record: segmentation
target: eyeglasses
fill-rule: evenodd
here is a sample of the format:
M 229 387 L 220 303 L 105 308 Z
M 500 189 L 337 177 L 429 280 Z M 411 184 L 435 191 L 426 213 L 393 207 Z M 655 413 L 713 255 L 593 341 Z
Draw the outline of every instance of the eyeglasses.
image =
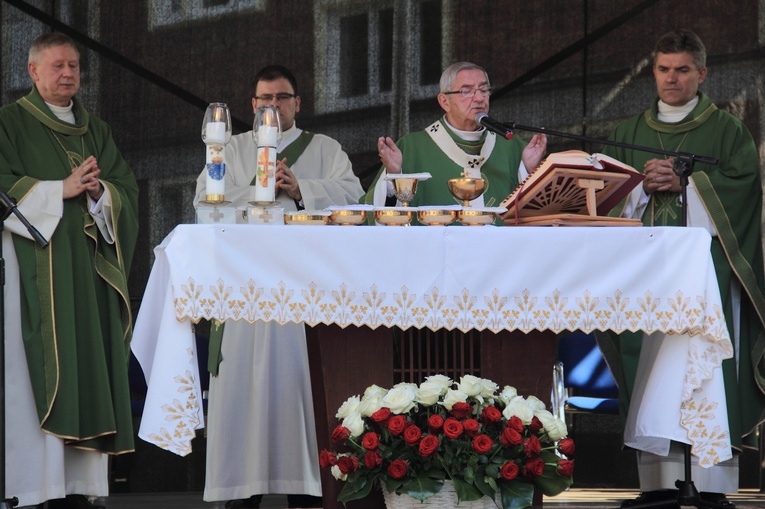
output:
M 490 97 L 492 90 L 489 86 L 482 86 L 477 88 L 463 87 L 458 90 L 454 91 L 443 92 L 444 95 L 456 94 L 460 94 L 461 97 L 466 99 L 475 97 L 476 92 L 480 91 L 484 97 Z
M 285 93 L 280 93 L 275 95 L 271 94 L 262 95 L 260 96 L 256 96 L 255 99 L 261 102 L 270 103 L 276 98 L 277 102 L 286 101 L 295 97 L 295 94 Z

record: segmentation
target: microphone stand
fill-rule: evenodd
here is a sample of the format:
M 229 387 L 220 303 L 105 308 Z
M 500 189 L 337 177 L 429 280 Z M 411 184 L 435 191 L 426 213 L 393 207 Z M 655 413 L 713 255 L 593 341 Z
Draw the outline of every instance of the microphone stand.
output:
M 37 244 L 43 248 L 47 247 L 48 241 L 34 228 L 17 208 L 15 201 L 8 196 L 4 191 L 0 190 L 0 490 L 0 509 L 11 509 L 19 504 L 18 497 L 5 498 L 6 485 L 6 417 L 5 382 L 5 302 L 4 296 L 5 282 L 5 263 L 2 251 L 2 236 L 6 219 L 13 213 L 21 221 Z
M 673 170 L 680 178 L 682 203 L 682 216 L 681 223 L 684 228 L 688 223 L 687 187 L 696 161 L 706 164 L 718 165 L 718 158 L 700 156 L 685 152 L 674 152 L 609 140 L 596 138 L 518 124 L 514 122 L 502 123 L 504 130 L 479 122 L 488 129 L 508 139 L 512 136 L 515 129 L 540 133 L 592 143 L 598 143 L 628 149 L 674 157 Z M 693 506 L 698 508 L 721 509 L 736 509 L 733 504 L 720 504 L 703 500 L 693 482 L 692 478 L 691 455 L 691 444 L 682 443 L 684 455 L 684 480 L 678 480 L 674 483 L 678 489 L 676 500 L 662 500 L 628 505 L 629 509 L 668 508 L 678 508 L 682 506 Z

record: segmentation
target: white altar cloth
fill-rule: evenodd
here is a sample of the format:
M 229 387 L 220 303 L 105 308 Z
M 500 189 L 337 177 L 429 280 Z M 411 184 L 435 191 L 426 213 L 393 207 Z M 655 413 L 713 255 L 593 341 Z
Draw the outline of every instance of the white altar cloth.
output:
M 132 349 L 143 368 L 149 388 L 138 437 L 181 455 L 190 453 L 195 430 L 204 426 L 192 323 L 204 319 L 286 322 L 408 328 L 543 331 L 596 330 L 660 332 L 690 336 L 687 359 L 678 360 L 673 368 L 685 372 L 682 387 L 675 388 L 682 407 L 666 416 L 668 426 L 681 426 L 697 454 L 709 455 L 707 465 L 730 457 L 730 437 L 698 448 L 699 430 L 721 424 L 704 422 L 707 414 L 693 410 L 707 404 L 712 373 L 734 354 L 725 323 L 711 255 L 709 233 L 699 228 L 537 227 L 349 227 L 333 226 L 179 225 L 155 250 L 156 258 L 136 321 Z

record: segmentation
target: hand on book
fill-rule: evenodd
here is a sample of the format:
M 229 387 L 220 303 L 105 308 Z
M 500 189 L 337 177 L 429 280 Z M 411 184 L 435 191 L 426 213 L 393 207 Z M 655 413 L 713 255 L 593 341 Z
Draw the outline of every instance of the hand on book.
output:
M 681 192 L 680 178 L 674 172 L 672 159 L 649 159 L 644 166 L 644 171 L 645 179 L 643 182 L 643 188 L 646 194 L 650 194 L 658 191 L 665 192 Z
M 522 160 L 526 168 L 529 173 L 533 172 L 540 164 L 546 152 L 547 139 L 545 134 L 538 133 L 533 136 L 528 144 L 524 149 L 522 153 Z

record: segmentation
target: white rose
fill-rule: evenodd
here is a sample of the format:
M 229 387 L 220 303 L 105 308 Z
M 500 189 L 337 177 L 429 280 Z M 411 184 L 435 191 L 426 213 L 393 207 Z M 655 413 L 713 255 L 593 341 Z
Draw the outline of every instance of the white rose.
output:
M 388 390 L 383 388 L 376 385 L 370 385 L 365 391 L 363 395 L 362 400 L 369 398 L 380 398 L 384 397 Z
M 382 405 L 390 409 L 393 414 L 403 414 L 409 412 L 415 405 L 415 401 L 417 394 L 417 390 L 416 385 L 410 384 L 397 384 L 386 394 L 382 401 Z
M 441 388 L 438 384 L 426 381 L 420 385 L 417 395 L 416 401 L 426 406 L 431 406 L 437 403 L 441 395 Z
M 360 401 L 359 395 L 355 395 L 348 398 L 341 406 L 338 410 L 336 416 L 337 419 L 343 419 L 349 415 L 357 412 Z
M 383 400 L 382 396 L 377 395 L 367 398 L 368 397 L 363 397 L 358 407 L 358 413 L 363 417 L 370 417 L 383 406 Z
M 442 395 L 454 385 L 454 382 L 448 377 L 444 375 L 438 374 L 426 377 L 426 382 L 435 384 L 439 386 Z
M 500 400 L 506 405 L 518 395 L 517 391 L 514 387 L 510 386 L 505 386 L 499 396 Z
M 495 398 L 495 393 L 499 390 L 499 386 L 491 380 L 487 379 L 481 379 L 481 387 L 482 385 L 481 396 L 485 399 L 493 401 Z
M 535 415 L 542 424 L 545 431 L 552 441 L 557 441 L 567 436 L 568 435 L 566 423 L 554 416 L 553 414 L 546 410 L 536 411 Z
M 503 416 L 509 420 L 512 416 L 516 416 L 521 420 L 524 425 L 530 424 L 534 415 L 533 411 L 522 396 L 515 396 L 507 405 L 503 411 Z
M 482 383 L 480 378 L 470 375 L 466 375 L 462 377 L 458 385 L 457 389 L 462 392 L 466 393 L 470 397 L 480 397 L 483 389 Z
M 342 473 L 337 465 L 335 465 L 331 467 L 331 472 L 334 478 L 341 481 L 345 481 L 347 478 L 347 474 Z
M 442 404 L 447 410 L 451 411 L 454 404 L 461 402 L 466 402 L 468 397 L 467 394 L 458 390 L 449 389 L 444 397 Z
M 359 413 L 353 413 L 344 418 L 341 425 L 349 430 L 352 437 L 357 437 L 363 434 L 365 427 L 363 419 Z
M 546 406 L 545 403 L 538 399 L 536 396 L 531 395 L 526 398 L 527 404 L 533 409 L 531 410 L 537 411 L 546 410 Z

